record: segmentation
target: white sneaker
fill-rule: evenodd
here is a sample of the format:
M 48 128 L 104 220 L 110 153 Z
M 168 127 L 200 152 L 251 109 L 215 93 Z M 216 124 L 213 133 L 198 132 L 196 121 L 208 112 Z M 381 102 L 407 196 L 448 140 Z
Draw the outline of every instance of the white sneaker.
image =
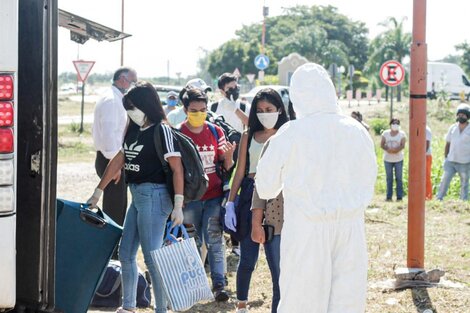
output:
M 125 309 L 121 307 L 119 307 L 116 311 L 115 313 L 134 313 L 134 311 L 130 311 Z
M 241 309 L 237 309 L 236 313 L 249 313 L 248 308 L 239 308 Z

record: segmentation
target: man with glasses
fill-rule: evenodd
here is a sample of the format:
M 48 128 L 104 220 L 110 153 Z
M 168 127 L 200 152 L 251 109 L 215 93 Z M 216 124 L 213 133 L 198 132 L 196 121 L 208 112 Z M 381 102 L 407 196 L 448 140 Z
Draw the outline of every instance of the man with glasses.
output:
M 98 175 L 101 178 L 109 162 L 118 152 L 122 147 L 123 137 L 127 122 L 127 114 L 122 103 L 123 94 L 137 81 L 137 74 L 135 70 L 129 67 L 121 67 L 114 73 L 112 85 L 98 101 L 95 107 L 93 124 L 92 129 L 93 140 L 96 151 L 95 168 Z M 114 183 L 110 184 L 104 189 L 103 196 L 103 203 L 102 208 L 117 224 L 122 225 L 123 223 L 127 206 L 127 193 L 123 170 L 114 177 Z M 113 257 L 117 259 L 117 255 Z

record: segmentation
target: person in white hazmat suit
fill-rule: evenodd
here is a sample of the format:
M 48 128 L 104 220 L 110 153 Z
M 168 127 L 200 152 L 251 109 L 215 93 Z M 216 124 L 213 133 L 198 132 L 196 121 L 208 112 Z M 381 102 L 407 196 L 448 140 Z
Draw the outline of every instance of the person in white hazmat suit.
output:
M 290 94 L 298 119 L 284 124 L 269 141 L 269 145 L 259 162 L 255 179 L 259 196 L 264 199 L 274 199 L 282 189 L 284 197 L 284 227 L 282 232 L 280 266 L 280 282 L 281 298 L 277 313 L 357 313 L 365 311 L 367 280 L 367 252 L 364 219 L 364 211 L 373 195 L 377 171 L 376 157 L 372 140 L 364 127 L 351 117 L 343 115 L 337 103 L 335 89 L 325 69 L 315 63 L 307 63 L 297 69 L 291 79 Z

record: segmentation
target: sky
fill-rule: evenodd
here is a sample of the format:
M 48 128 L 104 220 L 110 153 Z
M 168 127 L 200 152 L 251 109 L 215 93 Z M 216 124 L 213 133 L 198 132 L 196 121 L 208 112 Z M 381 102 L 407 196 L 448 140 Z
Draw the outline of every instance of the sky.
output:
M 340 12 L 353 20 L 365 22 L 371 39 L 385 29 L 379 23 L 391 16 L 398 18 L 406 17 L 405 26 L 406 31 L 412 32 L 413 0 L 283 0 L 197 0 L 125 0 L 125 13 L 124 32 L 133 35 L 124 40 L 124 65 L 130 66 L 136 69 L 140 77 L 169 76 L 176 79 L 178 72 L 182 77 L 197 74 L 197 61 L 203 55 L 203 51 L 212 51 L 230 39 L 236 38 L 235 31 L 246 25 L 263 21 L 262 11 L 263 5 L 269 7 L 269 16 L 281 15 L 283 8 L 298 5 L 332 5 L 337 7 Z M 455 45 L 470 40 L 468 17 L 470 10 L 470 0 L 427 0 L 427 39 L 429 60 L 438 60 L 450 54 L 456 54 Z M 96 62 L 91 73 L 99 73 L 114 72 L 120 65 L 121 42 L 98 42 L 92 39 L 81 45 L 71 41 L 69 31 L 59 26 L 59 72 L 75 71 L 72 61 L 79 59 Z M 59 8 L 115 29 L 121 30 L 121 5 L 123 0 L 59 0 Z

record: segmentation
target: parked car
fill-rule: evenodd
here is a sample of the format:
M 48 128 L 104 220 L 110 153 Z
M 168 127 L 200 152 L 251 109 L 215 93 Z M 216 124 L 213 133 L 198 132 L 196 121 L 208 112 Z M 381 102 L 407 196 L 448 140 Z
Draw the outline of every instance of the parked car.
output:
M 156 90 L 159 96 L 162 103 L 162 105 L 166 105 L 166 100 L 168 92 L 173 91 L 174 91 L 179 94 L 180 92 L 183 88 L 183 86 L 167 85 L 154 85 L 154 87 Z

